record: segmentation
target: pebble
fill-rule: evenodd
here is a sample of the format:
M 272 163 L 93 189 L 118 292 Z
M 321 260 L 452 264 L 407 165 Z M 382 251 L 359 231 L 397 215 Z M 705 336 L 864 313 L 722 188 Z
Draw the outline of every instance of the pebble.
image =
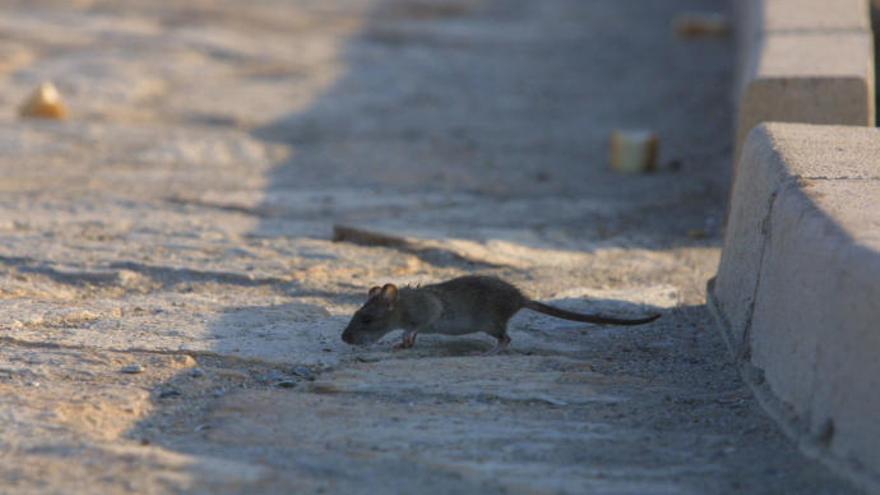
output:
M 307 367 L 303 366 L 296 366 L 291 371 L 292 374 L 308 381 L 314 381 L 315 377 L 311 370 Z
M 277 382 L 286 379 L 286 375 L 278 370 L 273 370 L 258 378 L 259 382 L 264 384 L 269 383 Z
M 197 363 L 193 357 L 189 355 L 180 355 L 173 358 L 175 364 L 181 367 L 188 368 L 194 367 Z
M 297 382 L 292 380 L 283 380 L 276 382 L 276 386 L 282 388 L 294 388 L 297 384 Z
M 194 378 L 199 378 L 205 376 L 205 372 L 203 369 L 199 368 L 193 368 L 190 372 L 190 376 Z
M 142 365 L 138 364 L 131 364 L 133 365 L 128 365 L 120 369 L 121 373 L 132 374 L 137 374 L 141 373 L 145 371 L 145 369 Z

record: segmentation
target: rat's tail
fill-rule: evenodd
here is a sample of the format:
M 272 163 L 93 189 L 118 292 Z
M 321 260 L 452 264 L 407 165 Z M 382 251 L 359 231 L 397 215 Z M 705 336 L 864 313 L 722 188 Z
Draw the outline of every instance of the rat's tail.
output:
M 659 318 L 661 314 L 655 314 L 647 317 L 636 319 L 624 319 L 595 315 L 582 314 L 561 309 L 535 301 L 529 300 L 525 302 L 524 307 L 544 314 L 563 319 L 574 321 L 598 324 L 627 325 L 638 325 L 651 322 Z

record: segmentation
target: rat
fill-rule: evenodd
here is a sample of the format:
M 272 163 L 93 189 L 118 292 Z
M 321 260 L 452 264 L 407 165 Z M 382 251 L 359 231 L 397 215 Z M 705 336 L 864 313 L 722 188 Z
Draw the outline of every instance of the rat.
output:
M 498 343 L 488 354 L 494 354 L 505 349 L 512 342 L 507 332 L 508 321 L 519 311 L 524 308 L 566 320 L 598 324 L 627 325 L 638 325 L 652 322 L 661 316 L 657 314 L 635 319 L 625 319 L 599 315 L 583 314 L 557 308 L 529 299 L 515 286 L 498 278 L 489 276 L 464 276 L 441 283 L 419 287 L 398 287 L 393 284 L 372 287 L 369 291 L 367 302 L 357 310 L 342 334 L 342 341 L 354 345 L 368 345 L 374 343 L 393 330 L 404 329 L 403 340 L 394 349 L 407 349 L 413 347 L 418 333 L 437 333 L 447 335 L 462 335 L 482 331 L 496 338 Z

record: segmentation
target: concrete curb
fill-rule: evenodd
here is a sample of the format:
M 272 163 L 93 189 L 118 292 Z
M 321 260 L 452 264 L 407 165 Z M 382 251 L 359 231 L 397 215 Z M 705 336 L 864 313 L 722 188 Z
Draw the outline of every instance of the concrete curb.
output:
M 880 423 L 875 419 L 880 410 L 880 229 L 880 159 L 880 130 L 863 127 L 835 127 L 830 125 L 873 126 L 875 122 L 874 52 L 869 0 L 744 0 L 734 2 L 740 55 L 737 62 L 738 109 L 734 178 L 722 256 L 716 277 L 707 286 L 709 308 L 721 326 L 724 340 L 760 403 L 805 453 L 818 459 L 871 493 L 880 493 Z
M 736 147 L 738 157 L 747 134 L 758 123 L 770 121 L 839 125 L 873 126 L 875 121 L 873 39 L 871 32 L 868 0 L 746 0 L 735 3 L 738 29 L 739 54 L 737 72 L 738 104 Z
M 825 461 L 828 465 L 870 491 L 880 493 L 880 423 L 876 419 L 880 406 L 880 277 L 880 210 L 875 205 L 880 193 L 880 129 L 783 124 L 763 124 L 753 130 L 746 141 L 732 195 L 730 215 L 718 275 L 708 286 L 709 304 L 722 327 L 726 343 L 739 362 L 743 372 L 761 402 L 805 452 Z
M 880 482 L 875 474 L 868 473 L 859 465 L 827 454 L 822 443 L 810 433 L 808 425 L 794 413 L 791 407 L 779 399 L 768 385 L 763 371 L 753 366 L 746 360 L 738 360 L 740 375 L 747 384 L 760 405 L 779 426 L 785 435 L 797 444 L 799 449 L 810 457 L 821 462 L 839 475 L 848 479 L 856 485 L 869 493 L 880 493 Z M 718 301 L 714 296 L 714 277 L 707 285 L 707 304 L 712 315 L 721 326 L 725 343 L 731 352 L 735 353 L 730 336 L 729 327 L 724 324 L 725 318 L 719 309 Z

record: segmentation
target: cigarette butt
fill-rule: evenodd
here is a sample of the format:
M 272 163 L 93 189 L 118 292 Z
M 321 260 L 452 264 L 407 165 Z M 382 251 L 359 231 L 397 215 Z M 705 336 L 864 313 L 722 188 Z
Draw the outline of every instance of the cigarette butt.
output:
M 656 167 L 658 148 L 658 138 L 654 132 L 643 130 L 614 130 L 610 138 L 610 163 L 613 170 L 625 173 L 644 173 L 654 171 Z
M 725 36 L 729 33 L 730 27 L 727 17 L 721 14 L 713 13 L 689 13 L 678 15 L 673 21 L 672 25 L 674 30 L 677 35 L 683 38 L 710 37 L 720 37 Z
M 67 115 L 67 109 L 56 87 L 50 82 L 44 82 L 32 92 L 19 109 L 19 116 L 29 118 L 64 119 Z

